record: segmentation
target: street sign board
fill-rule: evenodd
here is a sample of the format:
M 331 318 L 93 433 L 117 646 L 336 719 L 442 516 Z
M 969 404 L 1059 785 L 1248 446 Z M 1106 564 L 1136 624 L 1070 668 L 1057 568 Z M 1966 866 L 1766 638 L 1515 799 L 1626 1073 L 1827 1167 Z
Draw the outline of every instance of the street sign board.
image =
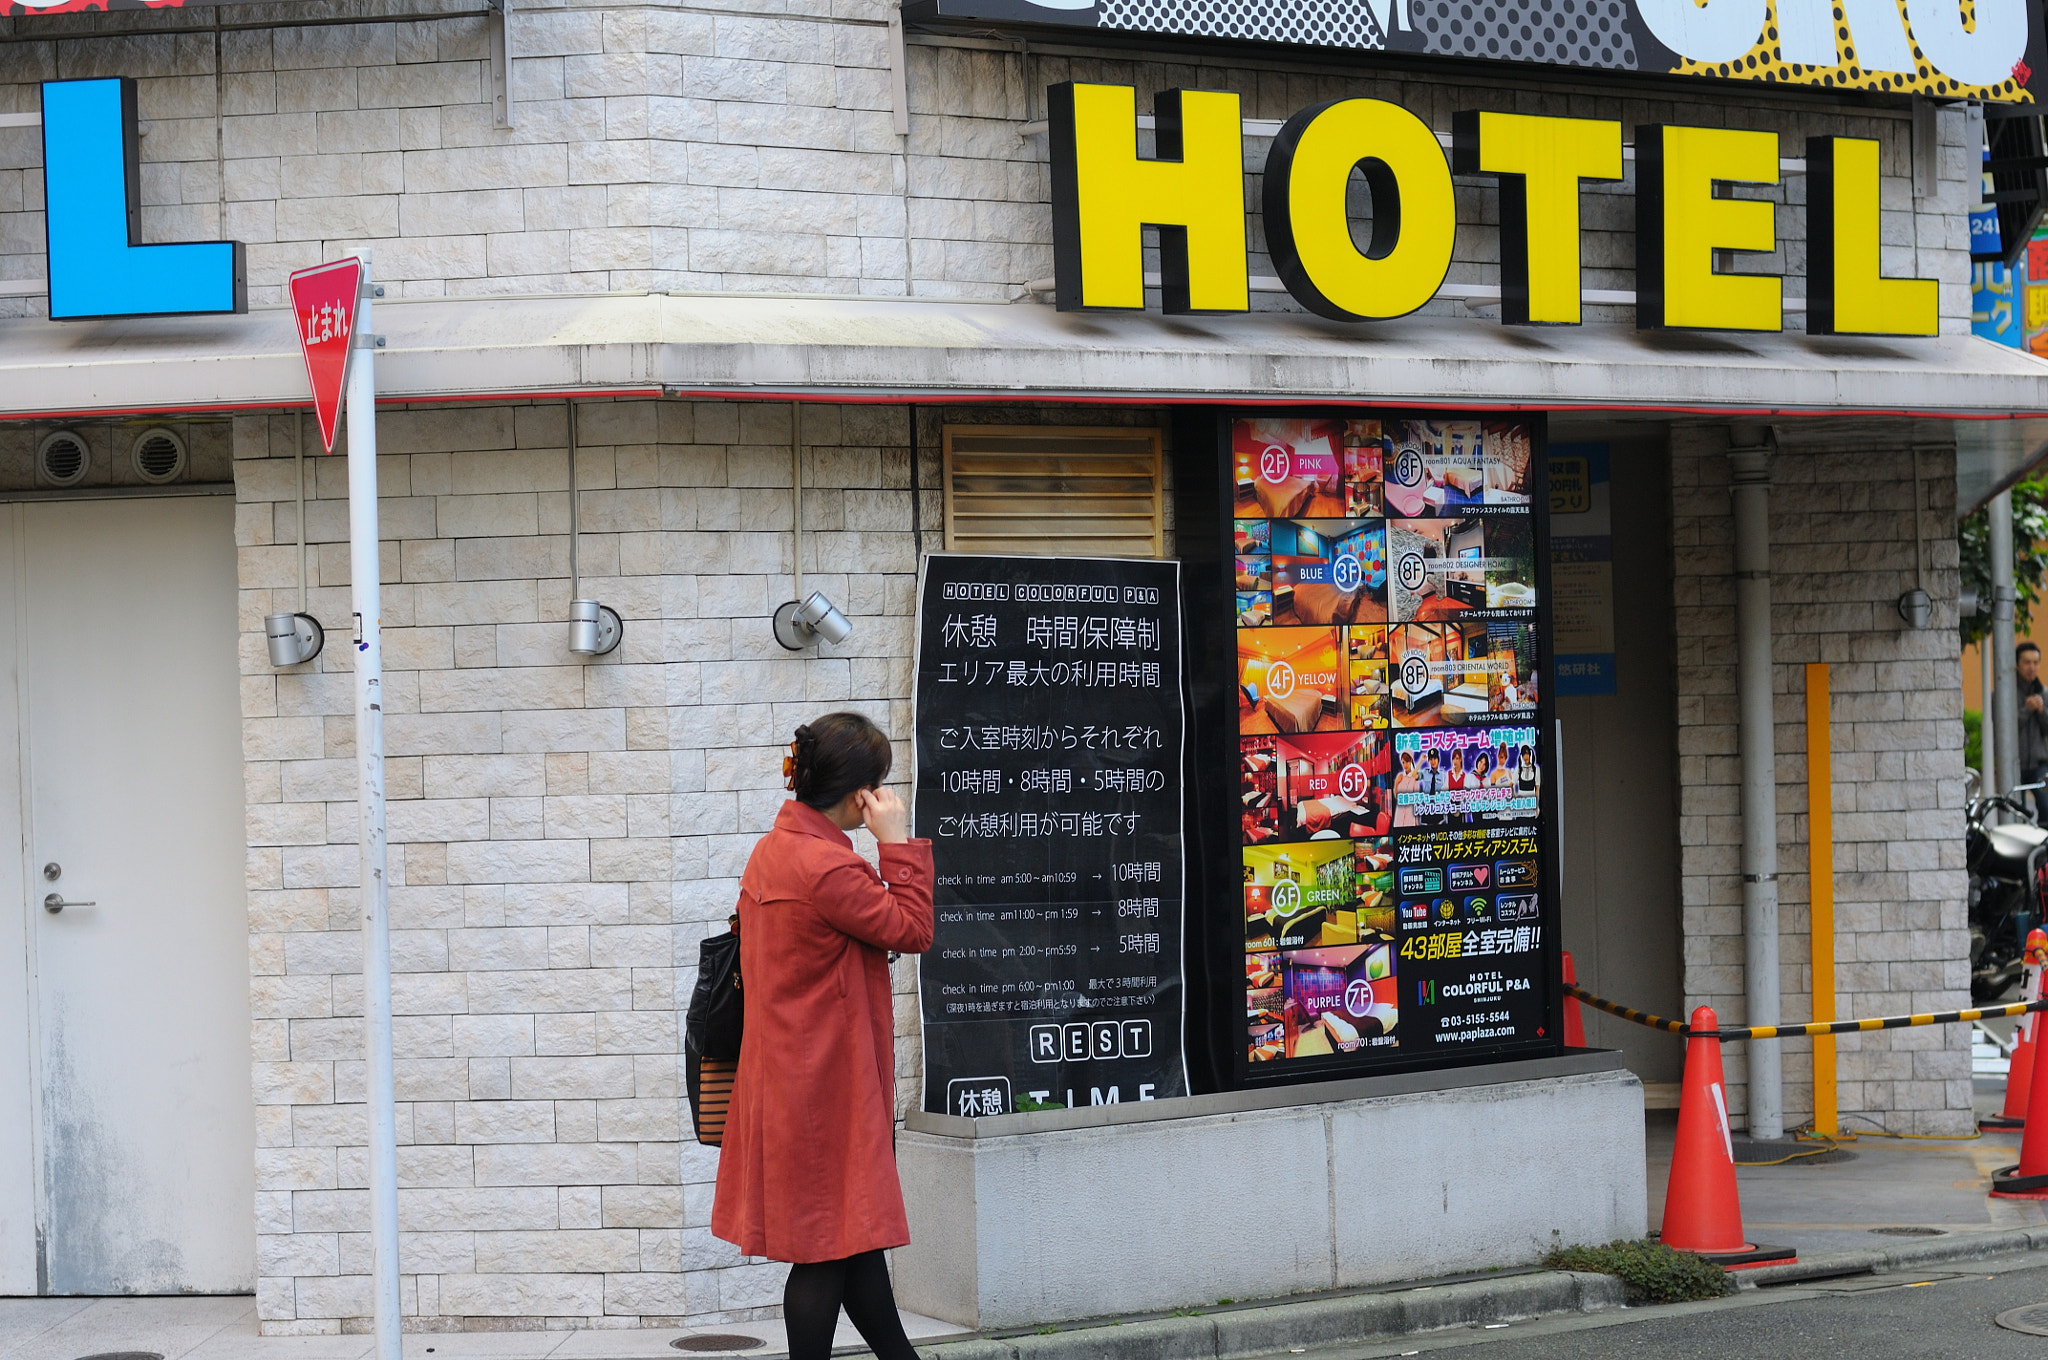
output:
M 362 260 L 352 257 L 293 273 L 288 280 L 294 317 L 313 395 L 324 450 L 333 452 L 342 397 L 346 385 L 363 270 Z

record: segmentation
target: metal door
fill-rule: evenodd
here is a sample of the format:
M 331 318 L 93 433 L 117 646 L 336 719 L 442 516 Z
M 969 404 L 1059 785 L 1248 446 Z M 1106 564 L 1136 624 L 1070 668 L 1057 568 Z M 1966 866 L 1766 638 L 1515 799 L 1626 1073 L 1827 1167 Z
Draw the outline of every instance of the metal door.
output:
M 0 554 L 0 659 L 10 660 L 17 741 L 0 740 L 2 799 L 0 837 L 18 829 L 24 862 L 0 894 L 16 896 L 26 947 L 27 1036 L 34 1094 L 35 1293 L 66 1295 L 249 1292 L 254 1280 L 254 1145 L 232 501 L 212 497 L 37 503 L 0 508 L 6 542 Z M 21 1242 L 0 1242 L 0 1275 L 18 1272 Z M 0 1189 L 0 1229 L 18 1238 L 18 1218 Z M 9 1153 L 8 1130 L 0 1126 L 0 1158 Z

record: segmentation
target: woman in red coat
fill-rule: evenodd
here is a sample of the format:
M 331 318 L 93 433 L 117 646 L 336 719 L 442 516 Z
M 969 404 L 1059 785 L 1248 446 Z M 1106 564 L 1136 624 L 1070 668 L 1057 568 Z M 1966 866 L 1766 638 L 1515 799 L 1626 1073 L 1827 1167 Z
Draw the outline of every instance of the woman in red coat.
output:
M 863 716 L 836 712 L 797 730 L 788 772 L 795 798 L 782 806 L 772 831 L 756 845 L 743 876 L 738 908 L 744 1012 L 743 1040 L 719 1166 L 712 1223 L 714 1233 L 750 1254 L 793 1263 L 783 1299 L 791 1360 L 828 1358 L 841 1305 L 879 1360 L 917 1360 L 900 1324 L 883 1252 L 910 1241 L 894 1156 L 894 1024 L 887 952 L 922 953 L 933 939 L 933 865 L 929 840 L 907 838 L 908 812 L 895 794 L 880 787 L 892 762 L 888 737 Z M 845 833 L 865 823 L 879 845 L 880 873 L 856 852 Z

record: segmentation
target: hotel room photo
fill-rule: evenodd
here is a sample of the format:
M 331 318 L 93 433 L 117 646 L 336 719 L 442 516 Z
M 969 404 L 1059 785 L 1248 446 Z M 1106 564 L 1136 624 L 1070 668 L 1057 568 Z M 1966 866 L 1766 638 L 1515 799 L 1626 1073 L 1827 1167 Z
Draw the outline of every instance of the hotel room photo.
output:
M 1356 840 L 1383 837 L 1393 825 L 1390 736 L 1381 730 L 1316 734 L 1245 736 L 1240 738 L 1241 795 L 1244 842 L 1250 846 L 1275 841 Z
M 1416 420 L 1391 423 L 1385 449 L 1392 473 L 1385 481 L 1384 501 L 1388 515 L 1409 518 L 1455 517 L 1481 505 L 1528 505 L 1532 443 L 1526 426 L 1503 423 Z
M 1532 437 L 1528 426 L 1498 422 L 1487 422 L 1483 432 L 1485 485 L 1484 502 L 1489 505 L 1528 505 L 1530 501 L 1530 473 L 1533 449 Z
M 1396 930 L 1391 851 L 1384 841 L 1304 843 L 1249 847 L 1244 850 L 1245 947 L 1249 950 L 1334 946 L 1357 943 L 1370 931 L 1389 936 Z
M 1360 625 L 1346 628 L 1347 693 L 1349 697 L 1349 726 L 1357 730 L 1384 728 L 1389 725 L 1388 630 L 1385 625 Z
M 1395 622 L 1435 622 L 1472 609 L 1531 609 L 1535 606 L 1533 538 L 1528 516 L 1469 515 L 1455 520 L 1389 521 L 1387 525 L 1387 559 L 1390 564 L 1390 619 Z
M 1535 708 L 1537 700 L 1535 627 L 1530 621 L 1463 619 L 1441 624 L 1403 624 L 1390 628 L 1388 672 L 1392 679 L 1392 726 L 1423 727 L 1457 724 L 1493 715 L 1524 713 Z
M 1247 953 L 1248 1057 L 1254 1062 L 1327 1056 L 1393 1043 L 1398 1015 L 1395 955 L 1391 939 L 1376 938 L 1347 946 Z
M 1271 733 L 1288 734 L 1345 730 L 1342 641 L 1339 628 L 1273 628 L 1240 628 L 1236 635 L 1239 726 L 1240 734 Z
M 1391 708 L 1393 726 L 1408 728 L 1461 723 L 1488 711 L 1487 626 L 1484 621 L 1456 621 L 1447 623 L 1394 625 L 1391 629 L 1389 667 L 1393 689 Z M 1458 669 L 1458 663 L 1475 660 L 1480 663 L 1469 670 Z
M 1383 521 L 1352 519 L 1319 520 L 1293 519 L 1272 522 L 1270 530 L 1273 621 L 1281 626 L 1383 622 L 1387 619 L 1387 559 Z M 1246 578 L 1244 564 L 1248 559 L 1240 557 L 1238 571 L 1240 582 Z
M 1241 518 L 1337 517 L 1380 513 L 1381 495 L 1382 437 L 1379 422 L 1263 417 L 1235 421 L 1232 429 L 1235 514 Z

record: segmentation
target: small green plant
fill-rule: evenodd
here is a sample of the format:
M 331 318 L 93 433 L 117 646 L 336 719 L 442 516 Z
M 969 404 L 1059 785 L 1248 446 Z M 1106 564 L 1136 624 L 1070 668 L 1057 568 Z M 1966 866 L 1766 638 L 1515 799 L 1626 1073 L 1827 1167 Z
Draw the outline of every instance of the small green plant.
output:
M 1694 1253 L 1680 1251 L 1655 1241 L 1623 1239 L 1600 1246 L 1575 1246 L 1555 1248 L 1543 1260 L 1552 1269 L 1594 1272 L 1615 1275 L 1625 1283 L 1631 1301 L 1665 1303 L 1719 1298 L 1735 1292 L 1735 1284 L 1725 1270 Z
M 1036 1329 L 1038 1335 L 1052 1335 L 1058 1333 L 1059 1329 L 1056 1325 L 1046 1324 L 1048 1325 L 1042 1325 Z
M 1233 1298 L 1225 1297 L 1217 1299 L 1217 1305 L 1226 1307 L 1231 1306 L 1236 1302 Z
M 1027 1093 L 1018 1098 L 1015 1108 L 1017 1112 L 1030 1112 L 1060 1110 L 1068 1107 L 1051 1101 L 1041 1099 Z

